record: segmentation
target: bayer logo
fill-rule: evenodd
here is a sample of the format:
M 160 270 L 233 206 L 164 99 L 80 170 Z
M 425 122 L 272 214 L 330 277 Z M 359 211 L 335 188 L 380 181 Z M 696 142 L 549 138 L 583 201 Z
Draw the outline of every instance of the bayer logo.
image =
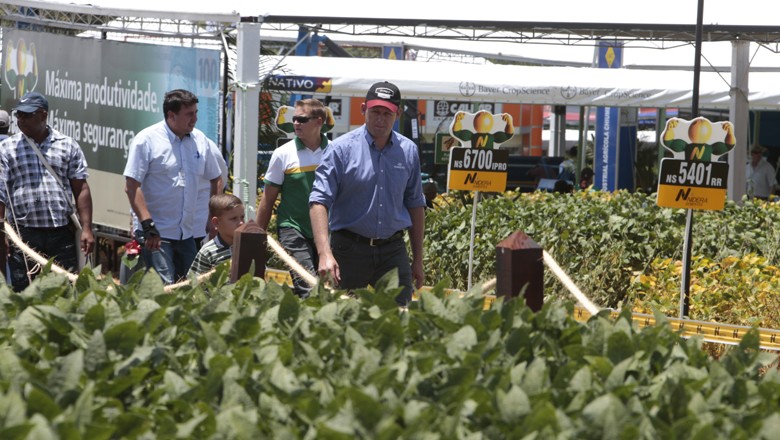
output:
M 459 87 L 460 93 L 464 96 L 472 96 L 475 94 L 476 90 L 476 84 L 472 82 L 460 82 Z
M 576 87 L 571 86 L 568 86 L 561 88 L 561 95 L 566 99 L 570 99 L 574 98 L 577 94 L 577 90 Z

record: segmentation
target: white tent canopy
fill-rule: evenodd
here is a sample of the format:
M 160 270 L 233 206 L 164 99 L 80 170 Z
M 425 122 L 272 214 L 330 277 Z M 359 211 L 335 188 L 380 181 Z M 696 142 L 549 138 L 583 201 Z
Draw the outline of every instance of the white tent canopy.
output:
M 370 85 L 379 80 L 386 80 L 397 84 L 405 99 L 452 99 L 483 102 L 516 102 L 526 104 L 638 107 L 691 107 L 693 73 L 689 71 L 667 71 L 628 69 L 601 69 L 593 68 L 463 64 L 451 62 L 425 62 L 373 59 L 308 57 L 261 57 L 261 65 L 266 69 L 278 65 L 272 76 L 272 84 L 297 92 L 313 93 L 306 79 L 317 78 L 329 85 L 329 89 L 314 93 L 341 96 L 364 96 Z M 777 73 L 751 73 L 751 91 L 748 97 L 753 109 L 780 109 L 780 84 Z M 729 79 L 714 72 L 701 72 L 699 101 L 701 108 L 728 109 L 730 101 Z

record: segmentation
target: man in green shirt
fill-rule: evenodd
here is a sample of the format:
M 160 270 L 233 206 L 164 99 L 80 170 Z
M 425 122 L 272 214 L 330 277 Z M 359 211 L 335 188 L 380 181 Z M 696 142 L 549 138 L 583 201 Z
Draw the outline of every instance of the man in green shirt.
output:
M 321 161 L 323 150 L 328 144 L 328 138 L 321 133 L 322 125 L 328 121 L 326 110 L 323 104 L 315 98 L 297 101 L 292 119 L 295 135 L 294 139 L 282 145 L 273 152 L 264 179 L 265 186 L 257 214 L 257 224 L 266 231 L 267 229 L 277 197 L 281 194 L 281 200 L 277 209 L 277 221 L 279 242 L 292 257 L 314 276 L 318 265 L 317 253 L 312 233 L 308 202 L 315 175 L 315 170 Z M 311 289 L 295 271 L 291 271 L 295 294 L 302 298 L 307 298 Z

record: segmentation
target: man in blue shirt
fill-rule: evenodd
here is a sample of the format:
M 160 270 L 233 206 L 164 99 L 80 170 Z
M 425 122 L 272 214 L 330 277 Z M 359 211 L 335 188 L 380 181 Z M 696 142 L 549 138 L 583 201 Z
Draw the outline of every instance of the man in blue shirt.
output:
M 423 261 L 424 210 L 426 204 L 422 191 L 420 164 L 417 145 L 392 129 L 400 113 L 401 98 L 399 89 L 388 81 L 372 85 L 360 110 L 365 116 L 365 124 L 335 140 L 324 152 L 321 164 L 316 171 L 315 182 L 309 199 L 312 227 L 319 258 L 319 273 L 321 277 L 332 277 L 341 289 L 355 289 L 375 284 L 384 275 L 394 269 L 398 270 L 399 283 L 404 289 L 395 299 L 402 306 L 411 301 L 413 286 L 420 288 L 424 282 Z M 412 261 L 410 265 L 403 234 L 408 229 L 412 252 Z M 328 242 L 329 225 L 332 232 Z

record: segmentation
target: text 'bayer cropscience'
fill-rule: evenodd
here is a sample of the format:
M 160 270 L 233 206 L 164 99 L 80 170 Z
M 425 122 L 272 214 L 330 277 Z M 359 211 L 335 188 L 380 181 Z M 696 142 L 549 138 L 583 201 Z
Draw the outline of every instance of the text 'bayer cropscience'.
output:
M 52 97 L 82 102 L 85 110 L 91 105 L 96 105 L 159 113 L 157 93 L 151 90 L 151 83 L 141 84 L 137 81 L 125 80 L 120 79 L 109 82 L 108 77 L 104 77 L 101 83 L 84 82 L 68 78 L 68 71 L 62 77 L 59 70 L 54 71 L 46 70 L 45 95 Z

